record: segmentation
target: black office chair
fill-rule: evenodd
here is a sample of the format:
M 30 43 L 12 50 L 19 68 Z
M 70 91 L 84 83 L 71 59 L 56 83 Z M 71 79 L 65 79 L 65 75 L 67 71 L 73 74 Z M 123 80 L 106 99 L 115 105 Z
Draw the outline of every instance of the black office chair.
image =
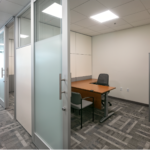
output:
M 92 117 L 94 122 L 94 99 L 95 98 L 91 97 L 82 98 L 80 93 L 78 93 L 72 92 L 71 99 L 71 107 L 74 109 L 78 109 L 80 111 L 81 109 L 81 129 L 82 127 L 82 109 L 88 106 L 93 105 L 92 109 L 93 109 Z M 86 100 L 87 99 L 88 99 L 91 98 L 93 99 L 93 102 Z
M 109 86 L 109 75 L 107 74 L 100 74 L 96 83 L 94 83 L 98 85 Z M 103 100 L 101 100 L 103 107 L 105 102 L 105 97 L 103 93 L 101 99 Z M 108 102 L 111 107 L 113 105 L 109 102 Z

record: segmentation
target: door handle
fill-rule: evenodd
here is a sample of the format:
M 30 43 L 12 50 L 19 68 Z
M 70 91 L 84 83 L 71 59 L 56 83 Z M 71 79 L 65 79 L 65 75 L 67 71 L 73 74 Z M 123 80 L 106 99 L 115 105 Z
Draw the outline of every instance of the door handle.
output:
M 62 93 L 67 93 L 64 91 L 62 91 L 62 81 L 66 81 L 64 78 L 63 80 L 60 73 L 59 78 L 59 97 L 61 101 L 62 97 Z

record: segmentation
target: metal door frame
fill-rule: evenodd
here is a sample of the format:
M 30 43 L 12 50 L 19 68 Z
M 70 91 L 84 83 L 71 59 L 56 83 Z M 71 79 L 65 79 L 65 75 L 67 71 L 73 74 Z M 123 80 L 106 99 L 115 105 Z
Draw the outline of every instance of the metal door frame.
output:
M 70 122 L 71 122 L 70 111 L 70 107 L 71 89 L 71 85 L 70 66 L 70 29 L 69 10 L 70 12 L 69 5 L 69 0 L 62 0 L 62 4 L 63 12 L 62 17 L 63 15 L 62 26 L 62 78 L 66 80 L 66 82 L 61 84 L 64 91 L 66 91 L 66 92 L 62 97 L 63 102 L 63 106 L 66 107 L 66 111 L 63 111 L 62 109 L 63 117 L 63 148 L 65 149 L 69 149 L 70 147 L 70 131 L 71 127 Z M 35 110 L 34 105 L 35 107 L 34 100 L 34 59 L 35 61 L 34 54 L 35 54 L 34 49 L 34 40 L 35 42 L 34 35 L 34 19 L 35 21 L 34 12 L 35 12 L 34 7 L 34 2 L 35 4 L 36 0 L 31 0 L 31 40 L 32 66 L 32 108 L 32 139 L 34 143 L 39 147 L 37 148 L 47 148 L 52 149 L 41 139 L 35 134 L 34 129 L 35 123 L 34 118 L 35 114 Z

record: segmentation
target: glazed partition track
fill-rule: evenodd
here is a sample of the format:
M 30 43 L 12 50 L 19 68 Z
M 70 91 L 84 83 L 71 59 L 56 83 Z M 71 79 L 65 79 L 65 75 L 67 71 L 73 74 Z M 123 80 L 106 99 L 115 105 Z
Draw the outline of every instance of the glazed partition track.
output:
M 93 83 L 97 82 L 97 79 L 89 79 L 87 80 L 80 81 L 74 82 L 72 82 L 72 90 L 73 92 L 77 92 L 81 94 L 83 98 L 86 97 L 94 97 L 95 104 L 95 108 L 101 109 L 101 94 L 103 94 L 115 89 L 117 88 L 113 87 L 99 85 L 93 84 Z M 92 99 L 88 99 L 91 101 L 92 101 Z

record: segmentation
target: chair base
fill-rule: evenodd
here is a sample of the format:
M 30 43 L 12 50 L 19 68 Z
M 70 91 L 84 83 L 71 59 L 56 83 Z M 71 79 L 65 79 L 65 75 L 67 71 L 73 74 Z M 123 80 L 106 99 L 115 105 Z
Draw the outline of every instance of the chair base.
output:
M 109 116 L 103 117 L 100 121 L 100 123 L 102 123 L 114 114 L 114 112 L 112 112 L 107 115 Z

